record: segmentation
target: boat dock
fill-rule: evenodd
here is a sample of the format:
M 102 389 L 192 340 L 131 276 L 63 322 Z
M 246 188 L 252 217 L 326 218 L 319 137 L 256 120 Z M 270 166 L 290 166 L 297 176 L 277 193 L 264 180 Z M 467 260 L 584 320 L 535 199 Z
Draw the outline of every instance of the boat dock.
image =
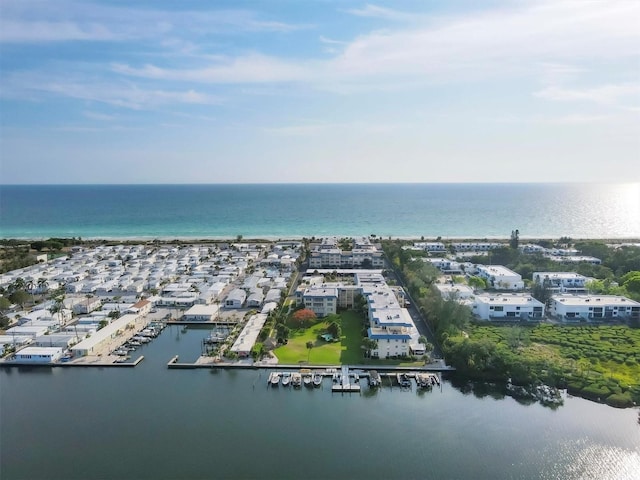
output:
M 335 392 L 360 392 L 361 389 L 359 383 L 359 376 L 356 372 L 350 374 L 348 366 L 342 366 L 341 371 L 334 374 L 333 378 L 332 391 Z

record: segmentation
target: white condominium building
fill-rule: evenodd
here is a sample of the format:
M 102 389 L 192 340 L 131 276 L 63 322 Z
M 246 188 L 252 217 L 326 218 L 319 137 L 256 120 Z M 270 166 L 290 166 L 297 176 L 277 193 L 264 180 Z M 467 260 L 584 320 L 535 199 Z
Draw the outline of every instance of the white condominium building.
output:
M 552 296 L 550 314 L 559 319 L 568 321 L 583 320 L 606 320 L 617 319 L 640 318 L 640 303 L 625 297 L 610 295 L 575 295 L 560 294 Z
M 487 294 L 476 295 L 473 301 L 472 308 L 473 313 L 479 318 L 485 320 L 535 320 L 544 318 L 544 304 L 529 295 L 523 294 Z
M 484 265 L 479 265 L 476 267 L 478 276 L 488 281 L 491 288 L 494 288 L 498 290 L 522 290 L 524 287 L 524 283 L 520 275 L 501 265 L 492 265 L 488 266 Z

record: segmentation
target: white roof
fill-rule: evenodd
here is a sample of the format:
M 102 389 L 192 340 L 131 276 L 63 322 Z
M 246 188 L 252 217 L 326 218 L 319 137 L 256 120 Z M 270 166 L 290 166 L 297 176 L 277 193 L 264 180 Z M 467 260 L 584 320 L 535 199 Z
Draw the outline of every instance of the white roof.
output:
M 267 314 L 258 314 L 251 316 L 247 323 L 231 348 L 231 351 L 238 352 L 247 352 L 251 350 L 267 318 Z
M 27 347 L 17 352 L 16 355 L 22 355 L 20 356 L 29 355 L 52 356 L 62 353 L 62 347 L 37 347 Z
M 579 306 L 583 305 L 604 306 L 640 306 L 640 302 L 635 301 L 626 297 L 610 295 L 571 295 L 568 294 L 564 295 L 553 295 L 552 300 L 560 302 L 566 305 Z
M 218 305 L 210 305 L 196 304 L 187 310 L 184 314 L 184 316 L 198 316 L 215 315 L 218 310 Z
M 89 337 L 75 345 L 71 350 L 89 350 L 113 335 L 119 330 L 125 329 L 128 324 L 136 321 L 139 315 L 131 314 L 126 314 L 114 321 L 110 324 L 99 330 L 94 333 Z
M 477 303 L 483 303 L 493 305 L 530 305 L 543 306 L 542 303 L 529 295 L 523 294 L 488 294 L 480 294 L 475 297 Z

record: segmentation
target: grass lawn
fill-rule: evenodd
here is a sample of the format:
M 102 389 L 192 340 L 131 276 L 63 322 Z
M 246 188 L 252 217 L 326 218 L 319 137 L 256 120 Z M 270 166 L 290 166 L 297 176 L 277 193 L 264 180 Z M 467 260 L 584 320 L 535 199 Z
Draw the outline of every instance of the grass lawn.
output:
M 326 342 L 317 337 L 326 332 L 328 322 L 320 321 L 307 328 L 292 330 L 287 344 L 274 350 L 279 362 L 285 364 L 307 364 L 323 365 L 356 364 L 364 363 L 363 352 L 361 348 L 362 338 L 362 319 L 357 313 L 350 311 L 345 311 L 340 314 L 342 330 L 342 335 L 339 342 Z M 314 345 L 310 352 L 305 346 L 308 341 L 312 341 Z

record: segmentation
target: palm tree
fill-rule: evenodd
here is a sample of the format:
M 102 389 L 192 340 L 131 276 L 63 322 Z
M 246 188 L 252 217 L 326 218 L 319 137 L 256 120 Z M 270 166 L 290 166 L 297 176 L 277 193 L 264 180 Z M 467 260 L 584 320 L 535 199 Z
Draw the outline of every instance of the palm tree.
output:
M 48 309 L 49 311 L 52 315 L 57 314 L 58 314 L 58 320 L 60 324 L 62 324 L 62 320 L 61 315 L 60 315 L 64 307 L 64 296 L 60 296 L 55 298 L 53 305 Z
M 49 283 L 47 279 L 43 277 L 43 278 L 38 279 L 37 285 L 40 292 L 42 298 L 46 293 L 47 293 L 49 285 Z
M 13 292 L 20 290 L 24 290 L 26 285 L 26 284 L 25 280 L 21 277 L 17 277 L 14 281 L 10 286 L 10 290 Z
M 35 304 L 34 293 L 35 283 L 33 279 L 30 279 L 25 282 L 25 286 L 26 290 L 31 294 L 32 301 L 32 304 Z
M 307 363 L 309 363 L 310 354 L 311 350 L 312 349 L 314 345 L 312 341 L 307 341 L 306 343 L 306 347 L 308 350 L 308 359 Z

